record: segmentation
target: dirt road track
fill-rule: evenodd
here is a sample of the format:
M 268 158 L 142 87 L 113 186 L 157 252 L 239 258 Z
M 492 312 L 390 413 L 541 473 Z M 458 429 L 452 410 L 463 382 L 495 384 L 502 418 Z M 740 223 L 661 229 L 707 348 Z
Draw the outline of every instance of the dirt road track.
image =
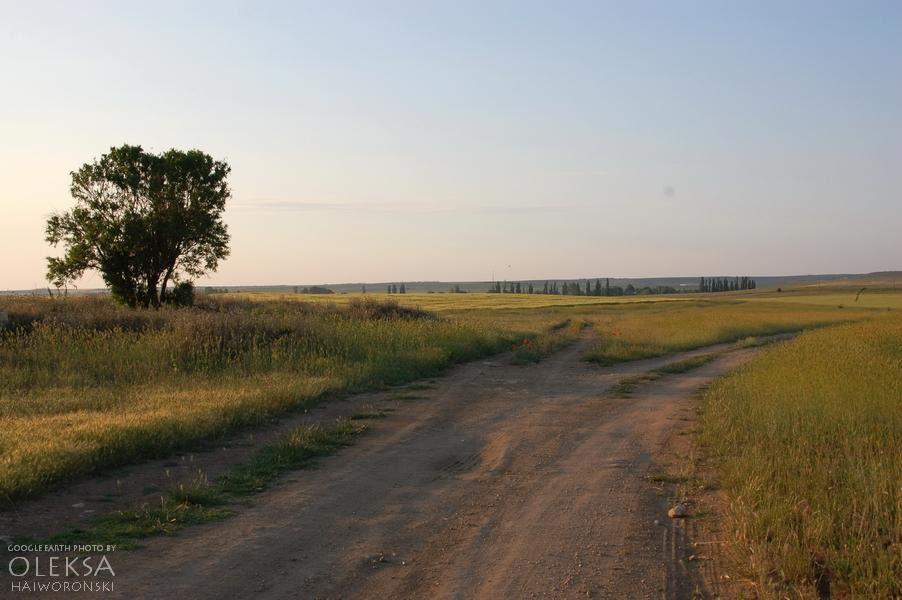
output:
M 688 598 L 696 582 L 685 567 L 682 531 L 665 517 L 668 499 L 648 477 L 669 435 L 690 423 L 694 390 L 748 360 L 754 350 L 735 350 L 692 372 L 659 380 L 627 399 L 605 398 L 605 390 L 622 377 L 722 346 L 656 359 L 603 368 L 579 360 L 589 338 L 584 339 L 536 366 L 513 366 L 497 360 L 465 365 L 439 381 L 426 399 L 406 403 L 350 448 L 323 461 L 322 468 L 304 472 L 260 497 L 253 506 L 226 521 L 186 530 L 176 538 L 153 540 L 144 551 L 116 554 L 116 589 L 123 597 L 178 598 Z

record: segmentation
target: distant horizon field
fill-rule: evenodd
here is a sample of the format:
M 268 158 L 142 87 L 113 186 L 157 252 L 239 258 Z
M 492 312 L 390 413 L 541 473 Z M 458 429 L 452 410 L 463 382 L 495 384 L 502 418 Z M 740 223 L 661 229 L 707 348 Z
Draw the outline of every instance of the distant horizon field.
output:
M 486 293 L 489 286 L 497 282 L 490 280 L 412 280 L 400 279 L 395 281 L 383 281 L 251 284 L 217 284 L 209 283 L 197 284 L 197 290 L 226 290 L 230 293 L 294 293 L 293 288 L 324 287 L 332 290 L 337 294 L 351 294 L 360 292 L 365 286 L 368 293 L 383 293 L 387 285 L 404 283 L 410 293 L 449 293 L 454 286 L 459 286 L 468 293 Z M 750 275 L 757 283 L 757 292 L 768 291 L 778 288 L 798 290 L 816 290 L 822 288 L 844 289 L 866 286 L 884 289 L 902 289 L 902 271 L 883 271 L 863 274 Z M 611 284 L 624 287 L 630 283 L 637 287 L 669 286 L 677 288 L 680 293 L 693 293 L 700 276 L 620 277 L 606 277 L 602 276 L 507 279 L 496 280 L 541 286 L 545 282 L 582 282 L 609 279 Z M 0 289 L 0 295 L 46 295 L 47 286 L 29 289 Z M 106 288 L 72 288 L 68 293 L 76 295 L 90 295 L 107 293 Z M 720 277 L 731 278 L 735 275 L 707 274 L 703 277 Z
M 848 308 L 871 308 L 902 309 L 902 289 L 897 291 L 885 289 L 877 290 L 865 290 L 859 295 L 857 290 L 851 290 L 841 291 L 829 288 L 820 290 L 796 290 L 780 293 L 770 293 L 747 298 L 751 301 L 807 304 L 822 306 L 832 306 Z
M 449 292 L 411 292 L 403 294 L 388 294 L 384 291 L 363 293 L 303 294 L 273 292 L 229 292 L 227 296 L 257 300 L 283 300 L 305 302 L 346 304 L 356 299 L 393 299 L 404 305 L 442 312 L 448 311 L 557 308 L 632 303 L 728 301 L 790 303 L 853 309 L 902 309 L 902 289 L 896 290 L 890 288 L 866 289 L 859 295 L 860 288 L 856 286 L 852 288 L 811 288 L 807 287 L 788 289 L 781 292 L 769 289 L 712 293 L 691 293 L 620 296 L 582 296 L 539 294 L 500 294 L 484 292 L 455 293 Z
M 679 294 L 663 295 L 619 296 L 571 296 L 544 294 L 502 294 L 483 292 L 453 293 L 449 292 L 419 292 L 400 294 L 388 294 L 384 292 L 327 294 L 303 294 L 260 292 L 236 292 L 227 294 L 232 297 L 263 301 L 270 300 L 282 300 L 304 302 L 347 304 L 354 300 L 377 299 L 381 301 L 388 299 L 395 300 L 404 305 L 416 307 L 426 310 L 443 311 L 497 309 L 531 309 L 645 302 L 675 302 L 695 299 L 695 295 L 691 296 Z

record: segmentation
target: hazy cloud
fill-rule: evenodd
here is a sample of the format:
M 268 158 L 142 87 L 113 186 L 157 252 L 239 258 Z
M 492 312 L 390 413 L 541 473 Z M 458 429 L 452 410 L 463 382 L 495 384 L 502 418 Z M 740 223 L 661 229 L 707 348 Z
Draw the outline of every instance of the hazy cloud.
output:
M 289 200 L 287 201 L 264 201 L 244 203 L 234 203 L 234 207 L 244 210 L 253 210 L 269 212 L 283 211 L 288 212 L 354 211 L 372 211 L 389 212 L 393 211 L 486 214 L 497 214 L 501 215 L 552 212 L 573 210 L 580 207 L 571 205 L 514 205 L 441 204 L 425 202 L 331 202 Z
M 236 203 L 235 207 L 247 210 L 276 211 L 343 211 L 409 209 L 412 205 L 408 203 L 396 202 L 333 202 L 299 201 L 293 200 L 289 201 L 268 201 L 248 203 Z

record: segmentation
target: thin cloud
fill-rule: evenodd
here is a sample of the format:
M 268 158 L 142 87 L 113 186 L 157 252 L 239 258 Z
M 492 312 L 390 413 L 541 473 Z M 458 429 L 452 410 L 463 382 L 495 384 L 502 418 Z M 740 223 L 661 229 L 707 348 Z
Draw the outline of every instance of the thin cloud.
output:
M 265 201 L 233 204 L 238 209 L 272 212 L 287 212 L 368 211 L 392 212 L 402 210 L 406 212 L 426 212 L 501 215 L 552 212 L 575 209 L 579 207 L 568 205 L 470 205 L 441 204 L 429 202 L 326 202 L 315 201 L 289 200 L 287 201 Z
M 258 210 L 272 212 L 283 211 L 287 212 L 338 211 L 381 210 L 408 208 L 411 206 L 404 203 L 380 202 L 328 202 L 306 201 L 263 201 L 265 202 L 239 203 L 235 207 L 247 210 Z
M 460 207 L 460 210 L 467 210 L 489 214 L 515 214 L 532 213 L 555 212 L 573 210 L 579 207 L 568 205 L 525 205 L 521 206 L 513 205 L 490 205 L 486 206 Z

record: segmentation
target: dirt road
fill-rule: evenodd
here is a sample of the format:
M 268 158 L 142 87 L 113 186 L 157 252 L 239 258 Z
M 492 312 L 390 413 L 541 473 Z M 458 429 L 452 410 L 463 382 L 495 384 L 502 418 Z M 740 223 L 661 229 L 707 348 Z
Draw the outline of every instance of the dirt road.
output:
M 665 378 L 639 388 L 630 399 L 606 398 L 605 390 L 625 376 L 724 346 L 604 368 L 579 360 L 590 339 L 586 338 L 535 366 L 514 366 L 499 360 L 467 364 L 438 381 L 423 399 L 404 403 L 353 446 L 323 461 L 321 469 L 302 472 L 265 494 L 232 519 L 184 531 L 177 538 L 152 540 L 143 551 L 116 554 L 116 591 L 129 598 L 689 598 L 696 583 L 684 560 L 684 538 L 679 524 L 666 518 L 667 490 L 648 476 L 662 469 L 668 437 L 685 429 L 691 421 L 694 390 L 746 361 L 755 350 L 734 350 L 694 371 Z

